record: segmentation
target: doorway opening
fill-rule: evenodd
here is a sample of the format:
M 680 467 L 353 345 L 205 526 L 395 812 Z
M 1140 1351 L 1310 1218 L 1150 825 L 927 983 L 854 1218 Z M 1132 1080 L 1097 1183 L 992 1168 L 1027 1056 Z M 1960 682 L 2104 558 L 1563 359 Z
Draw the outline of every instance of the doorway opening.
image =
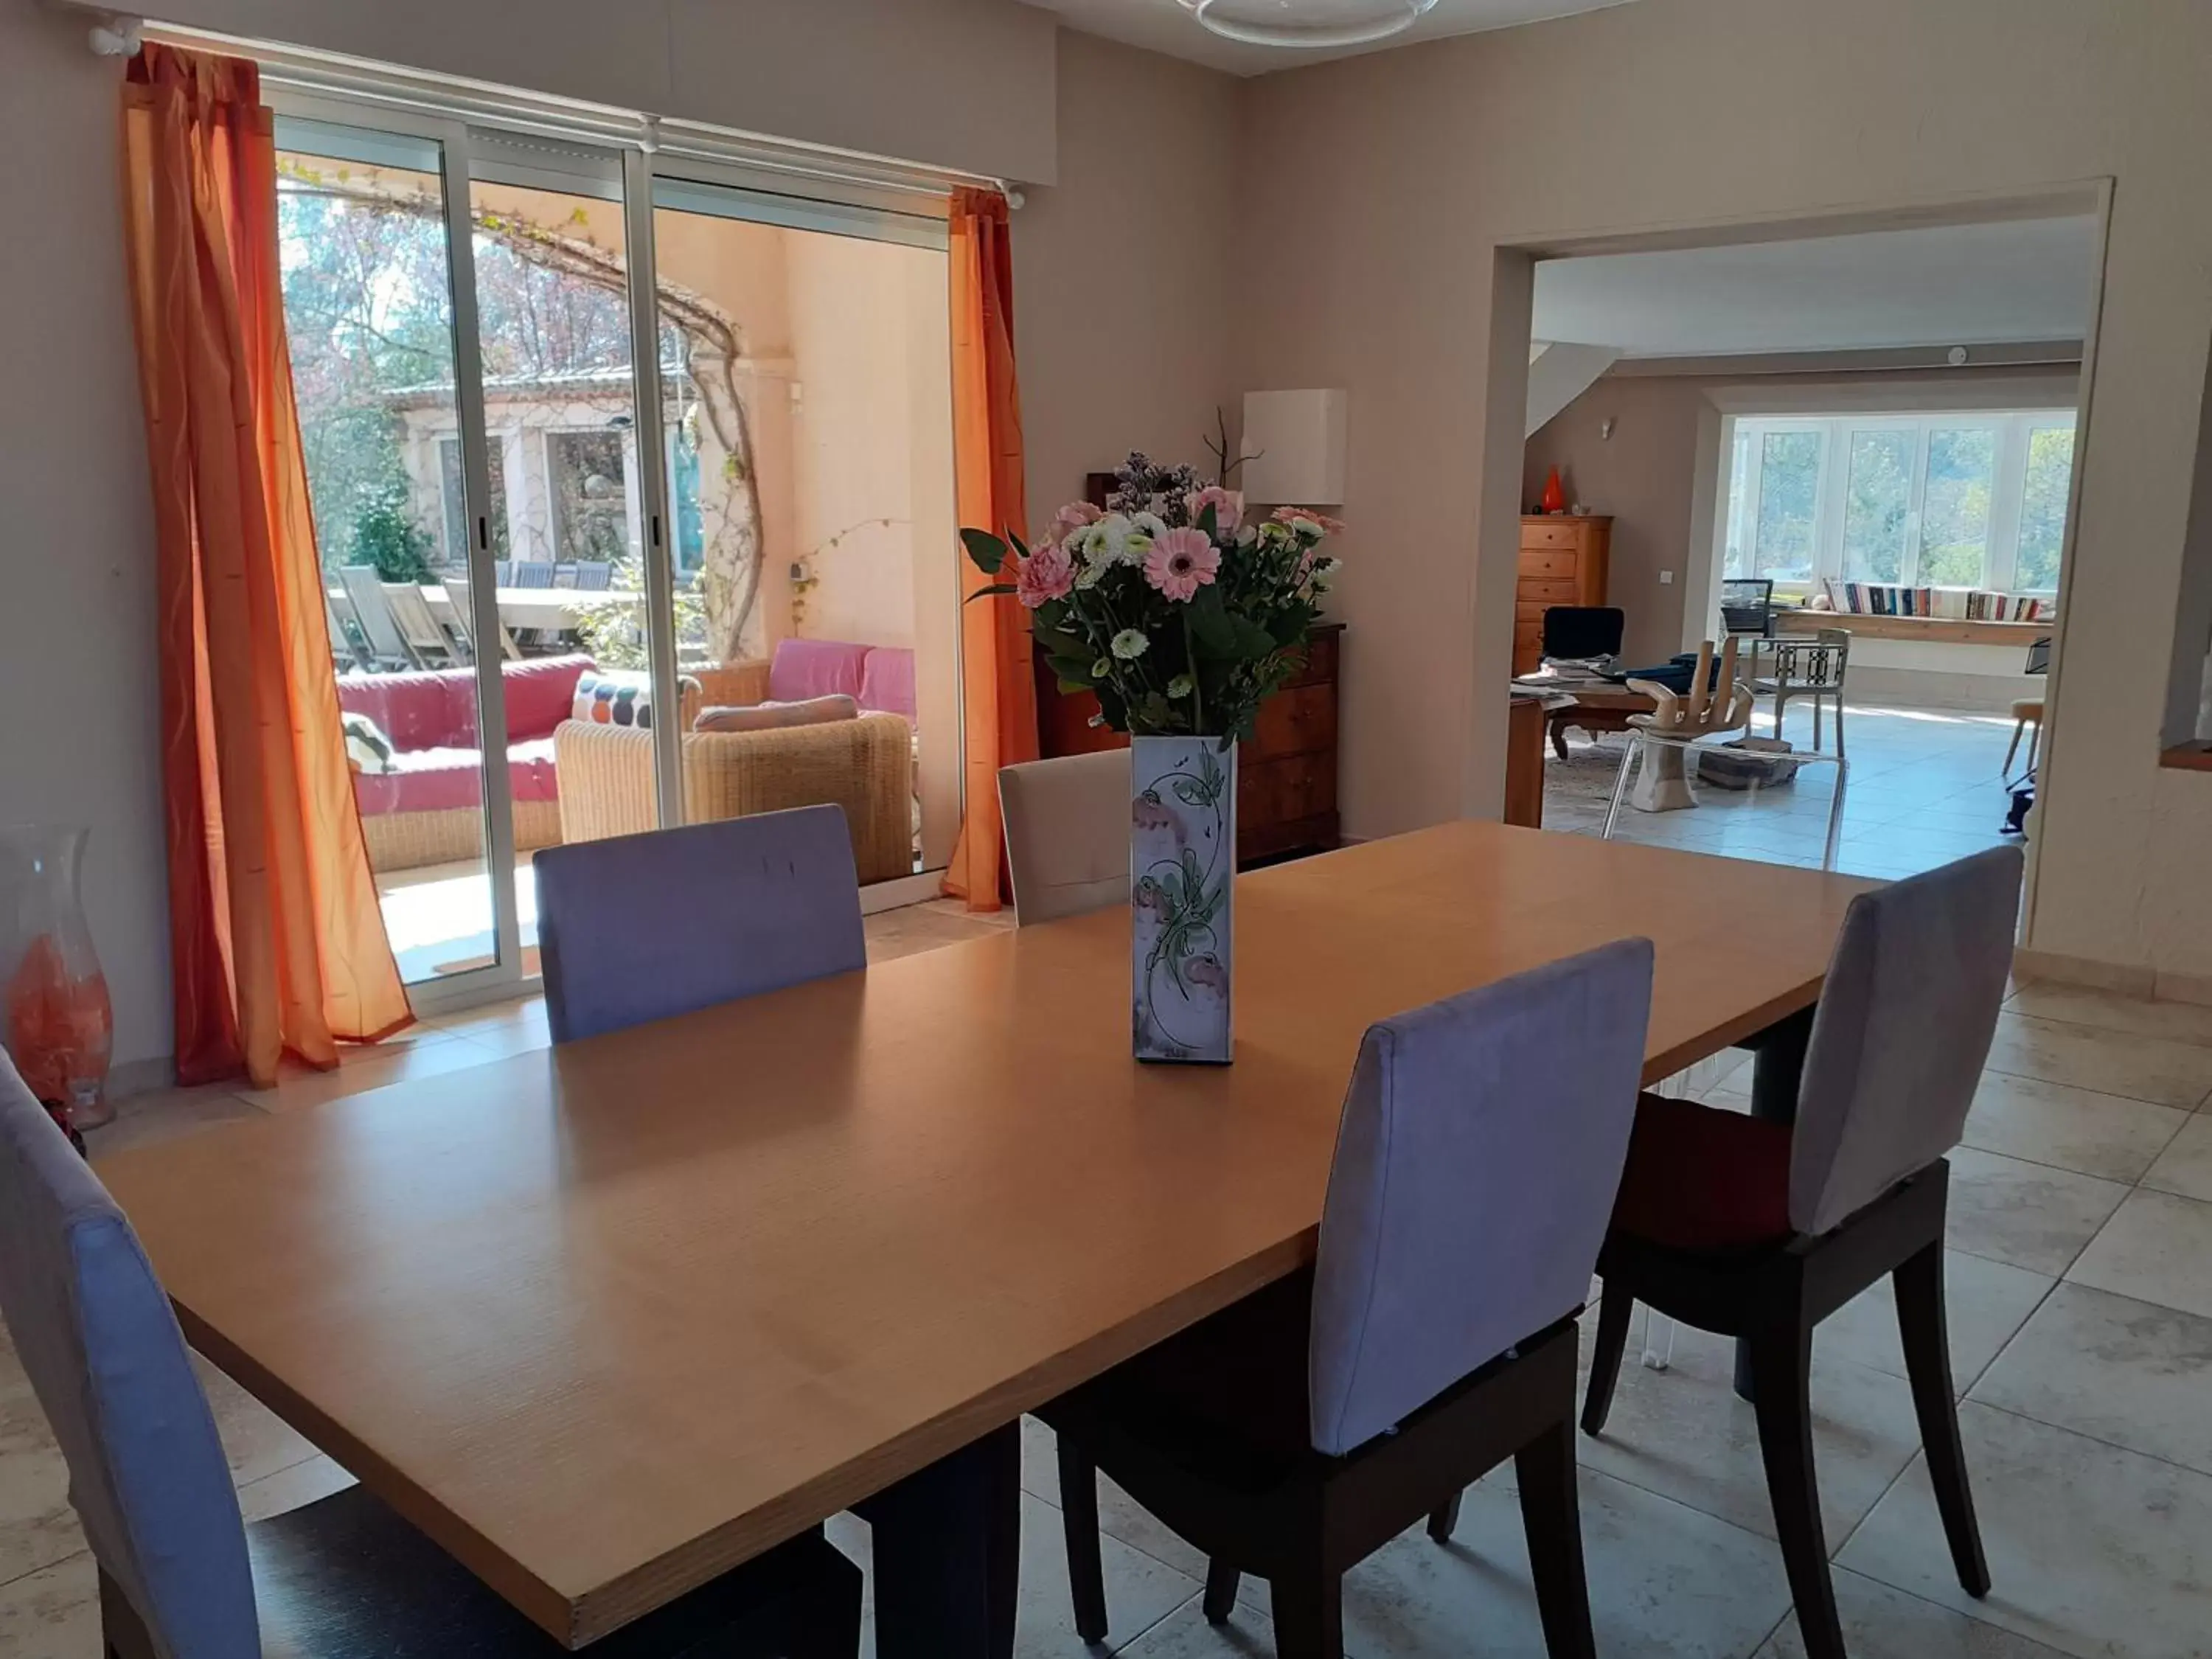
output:
M 1602 834 L 1635 716 L 1654 706 L 1625 680 L 1688 689 L 1700 646 L 1734 647 L 1749 718 L 1717 721 L 1711 741 L 1766 752 L 1686 757 L 1685 788 L 1630 781 L 1613 837 L 1729 856 L 1821 866 L 1839 769 L 1808 753 L 1849 760 L 1834 867 L 1878 878 L 1902 877 L 2014 838 L 2042 771 L 2047 683 L 2061 626 L 2087 345 L 2094 332 L 2103 220 L 2088 203 L 2029 216 L 1875 229 L 1861 224 L 1751 242 L 1541 258 L 1535 265 L 1515 672 L 1525 676 L 1563 641 L 1561 606 L 1601 612 L 1607 664 L 1555 670 L 1541 723 L 1545 828 Z

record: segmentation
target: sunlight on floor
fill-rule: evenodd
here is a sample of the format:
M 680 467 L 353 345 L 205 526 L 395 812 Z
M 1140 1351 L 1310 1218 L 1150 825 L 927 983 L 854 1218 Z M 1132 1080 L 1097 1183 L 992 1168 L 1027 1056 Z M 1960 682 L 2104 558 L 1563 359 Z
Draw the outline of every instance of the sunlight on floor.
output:
M 495 952 L 490 884 L 482 860 L 469 860 L 392 872 L 378 878 L 385 925 L 404 981 L 412 984 L 492 965 Z M 537 908 L 533 871 L 527 854 L 517 860 L 516 891 L 522 944 L 528 949 L 537 942 Z

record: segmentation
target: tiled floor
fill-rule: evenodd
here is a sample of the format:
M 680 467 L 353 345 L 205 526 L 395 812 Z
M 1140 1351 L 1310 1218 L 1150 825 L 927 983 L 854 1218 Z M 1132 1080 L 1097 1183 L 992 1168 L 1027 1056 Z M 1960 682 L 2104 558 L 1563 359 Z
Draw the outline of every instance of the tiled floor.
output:
M 2014 994 L 1954 1170 L 1948 1280 L 1955 1382 L 1996 1591 L 1983 1603 L 1963 1597 L 1952 1578 L 1928 1486 L 1887 1291 L 1877 1289 L 1823 1325 L 1815 1346 L 1818 1457 L 1838 1588 L 1854 1659 L 2174 1659 L 2212 1654 L 2212 1011 L 2029 985 Z M 1726 1345 L 1685 1328 L 1664 1372 L 1628 1364 L 1606 1436 L 1581 1441 L 1583 1520 L 1601 1652 L 1609 1658 L 1797 1659 L 1750 1411 L 1729 1390 Z M 1346 1588 L 1349 1650 L 1354 1656 L 1542 1655 L 1509 1467 L 1471 1492 L 1455 1543 L 1438 1548 L 1414 1528 L 1357 1571 Z M 63 1467 L 10 1352 L 0 1346 L 0 1655 L 8 1659 L 93 1659 L 98 1651 L 91 1567 L 66 1502 Z M 1261 1655 L 1270 1650 L 1265 1588 L 1250 1583 L 1229 1627 L 1207 1627 L 1196 1606 L 1203 1562 L 1126 1498 L 1109 1490 L 1103 1504 L 1115 1644 L 1138 1659 Z M 259 1096 L 177 1093 L 142 1101 L 95 1140 L 94 1153 L 387 1081 L 422 1068 L 471 1065 L 545 1042 L 541 1011 L 524 1004 L 442 1021 L 402 1049 Z M 345 1474 L 210 1370 L 210 1388 L 249 1516 L 277 1512 L 343 1485 Z M 1020 1653 L 1074 1656 L 1048 1437 L 1029 1425 Z M 871 919 L 872 950 L 905 953 L 988 927 L 942 906 Z M 1747 1103 L 1744 1056 L 1705 1061 L 1677 1086 L 1721 1103 Z M 866 1529 L 841 1518 L 832 1534 L 865 1560 Z
M 2006 717 L 1939 710 L 1864 706 L 1848 708 L 1846 726 L 1849 767 L 1838 867 L 1852 873 L 1890 878 L 1912 873 L 1999 843 L 2008 797 L 2000 775 L 2013 725 Z M 1655 815 L 1624 806 L 1615 838 L 1729 856 L 1819 866 L 1837 769 L 1818 763 L 1808 766 L 1787 786 L 1756 792 L 1733 792 L 1711 784 L 1698 784 L 1698 807 Z M 1578 730 L 1570 736 L 1571 759 L 1547 768 L 1546 828 L 1594 835 L 1600 833 L 1626 738 L 1615 733 L 1594 741 Z M 1811 748 L 1811 711 L 1793 706 L 1784 734 L 1801 748 Z M 1763 710 L 1753 722 L 1758 736 L 1769 736 L 1771 725 Z

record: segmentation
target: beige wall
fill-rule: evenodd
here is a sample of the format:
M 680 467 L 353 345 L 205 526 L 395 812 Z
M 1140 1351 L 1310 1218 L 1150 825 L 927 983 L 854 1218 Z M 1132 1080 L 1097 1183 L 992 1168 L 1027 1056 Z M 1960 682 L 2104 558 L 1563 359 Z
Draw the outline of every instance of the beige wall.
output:
M 1054 20 L 1048 13 L 1009 0 L 659 0 L 650 5 L 579 0 L 172 0 L 160 9 L 163 21 L 263 40 L 335 51 L 368 59 L 905 160 L 1018 179 L 1050 179 L 1054 171 Z
M 1060 40 L 1060 185 L 1032 191 L 1014 219 L 1017 352 L 1023 393 L 1030 505 L 1033 521 L 1081 495 L 1085 473 L 1115 467 L 1131 449 L 1203 466 L 1217 405 L 1238 419 L 1243 386 L 1235 370 L 1232 331 L 1251 262 L 1237 258 L 1237 81 L 1214 72 L 1072 32 Z
M 1499 248 L 1565 246 L 1582 237 L 1803 218 L 2116 179 L 2063 662 L 2056 686 L 2032 944 L 2056 954 L 2212 975 L 2212 879 L 2202 856 L 2212 817 L 2212 776 L 2161 773 L 2155 765 L 2212 319 L 2212 111 L 2200 75 L 2212 52 L 2212 9 L 2191 0 L 1646 0 L 1553 23 L 1413 47 L 1264 78 L 1244 100 L 1245 235 L 1300 227 L 1301 256 L 1254 264 L 1242 357 L 1248 374 L 1351 388 L 1352 430 L 1345 610 L 1351 627 L 1344 763 L 1348 830 L 1370 835 L 1498 805 L 1521 447 L 1496 444 L 1485 417 L 1526 374 L 1509 356 L 1526 264 Z
M 1654 365 L 1638 365 L 1638 371 L 1602 375 L 1528 441 L 1519 497 L 1525 506 L 1537 501 L 1549 468 L 1559 466 L 1571 500 L 1613 517 L 1608 599 L 1627 611 L 1624 656 L 1638 663 L 1656 662 L 1693 642 L 1696 617 L 1686 615 L 1686 595 L 1705 591 L 1695 577 L 1714 558 L 1711 522 L 1696 513 L 1699 487 L 1716 484 L 1719 459 L 1700 438 L 1715 433 L 1723 402 L 1731 413 L 1938 410 L 1996 406 L 2070 407 L 2077 396 L 2072 376 L 2045 368 L 1966 368 L 1935 376 L 1881 373 L 1760 374 L 1749 366 L 1735 373 L 1676 376 L 1643 372 Z M 1983 674 L 1990 664 L 1978 659 L 1958 672 Z M 1610 439 L 1601 434 L 1607 419 L 1614 423 Z

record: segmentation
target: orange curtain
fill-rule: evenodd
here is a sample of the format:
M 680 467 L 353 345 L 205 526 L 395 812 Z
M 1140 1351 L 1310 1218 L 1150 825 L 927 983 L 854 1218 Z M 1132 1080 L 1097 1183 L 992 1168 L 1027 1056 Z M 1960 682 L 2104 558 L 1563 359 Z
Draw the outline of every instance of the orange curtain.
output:
M 960 526 L 1027 537 L 1022 430 L 1014 351 L 1011 250 L 1007 204 L 997 192 L 961 190 L 954 197 L 950 229 L 952 372 L 957 508 Z M 1003 907 L 1003 841 L 996 782 L 999 768 L 1038 755 L 1037 720 L 1028 614 L 1011 595 L 980 599 L 963 606 L 962 635 L 966 814 L 945 880 L 946 893 L 966 898 L 970 910 L 994 911 Z M 963 555 L 963 594 L 990 581 Z
M 373 1041 L 409 1024 L 412 1017 L 383 927 L 345 754 L 281 305 L 272 122 L 252 64 L 149 45 L 131 65 L 123 105 L 126 235 L 157 532 L 157 623 L 177 1073 L 188 1084 L 246 1073 L 259 1087 L 273 1083 L 284 1054 L 325 1069 L 337 1064 L 337 1040 Z

